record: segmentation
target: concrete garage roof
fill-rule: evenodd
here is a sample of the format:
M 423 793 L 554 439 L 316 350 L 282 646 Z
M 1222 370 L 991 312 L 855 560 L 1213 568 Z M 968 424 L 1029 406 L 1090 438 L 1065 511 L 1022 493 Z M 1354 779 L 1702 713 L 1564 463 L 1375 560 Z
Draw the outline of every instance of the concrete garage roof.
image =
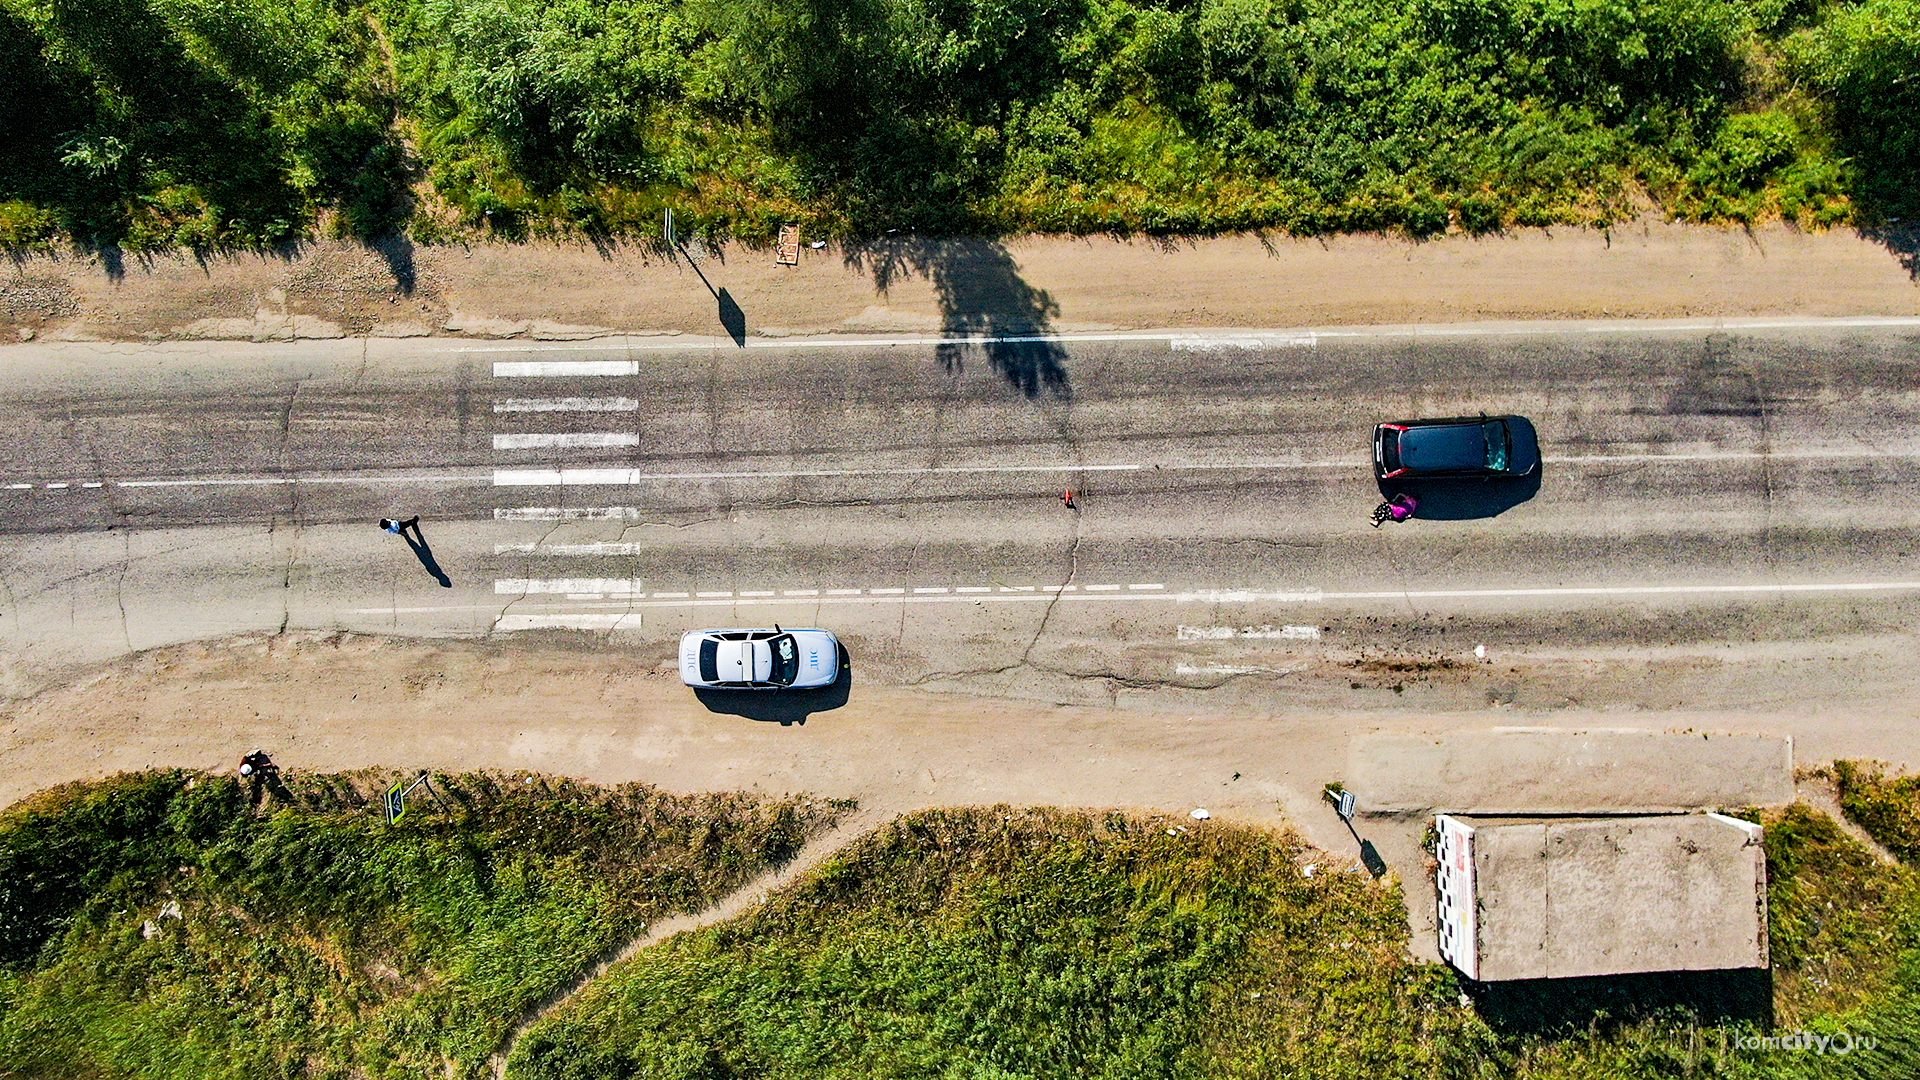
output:
M 1471 830 L 1472 939 L 1475 956 L 1467 957 L 1454 945 L 1456 967 L 1483 981 L 1768 967 L 1765 854 L 1760 826 L 1715 814 L 1585 819 L 1503 819 L 1452 817 Z

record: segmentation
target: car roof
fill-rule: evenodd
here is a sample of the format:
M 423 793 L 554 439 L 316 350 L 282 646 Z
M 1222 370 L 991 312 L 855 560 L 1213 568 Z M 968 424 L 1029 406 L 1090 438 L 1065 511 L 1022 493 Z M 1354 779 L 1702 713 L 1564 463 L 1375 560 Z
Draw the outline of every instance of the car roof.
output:
M 1402 467 L 1417 470 L 1483 469 L 1487 463 L 1487 442 L 1480 425 L 1486 421 L 1472 419 L 1433 424 L 1422 423 L 1408 426 L 1398 437 L 1399 460 Z

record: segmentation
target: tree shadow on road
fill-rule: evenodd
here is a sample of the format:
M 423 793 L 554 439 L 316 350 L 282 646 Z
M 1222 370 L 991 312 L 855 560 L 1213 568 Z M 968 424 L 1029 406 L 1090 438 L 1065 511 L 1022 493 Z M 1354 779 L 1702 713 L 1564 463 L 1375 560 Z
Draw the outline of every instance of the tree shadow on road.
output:
M 779 723 L 783 726 L 804 725 L 812 714 L 836 710 L 846 705 L 850 697 L 853 675 L 847 652 L 843 646 L 840 653 L 840 675 L 832 685 L 815 690 L 775 691 L 696 689 L 695 696 L 710 712 L 739 716 L 758 721 Z
M 1024 281 L 1010 252 L 999 242 L 985 238 L 887 238 L 847 248 L 846 265 L 870 274 L 878 291 L 884 295 L 895 281 L 906 275 L 930 280 L 941 308 L 941 331 L 944 337 L 977 339 L 945 342 L 937 348 L 937 359 L 949 372 L 963 372 L 966 360 L 976 349 L 983 353 L 992 369 L 1029 399 L 1044 395 L 1065 400 L 1072 396 L 1063 349 L 1053 337 L 1052 321 L 1059 313 L 1057 301 Z

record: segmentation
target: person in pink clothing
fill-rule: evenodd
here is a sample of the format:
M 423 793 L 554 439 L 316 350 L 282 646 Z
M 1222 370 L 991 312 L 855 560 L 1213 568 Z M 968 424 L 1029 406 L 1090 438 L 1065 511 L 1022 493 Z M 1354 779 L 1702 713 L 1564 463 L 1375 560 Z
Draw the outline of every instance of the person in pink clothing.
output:
M 1413 496 L 1400 492 L 1387 501 L 1380 504 L 1375 510 L 1372 517 L 1372 525 L 1377 528 L 1387 520 L 1402 522 L 1415 515 L 1419 501 Z

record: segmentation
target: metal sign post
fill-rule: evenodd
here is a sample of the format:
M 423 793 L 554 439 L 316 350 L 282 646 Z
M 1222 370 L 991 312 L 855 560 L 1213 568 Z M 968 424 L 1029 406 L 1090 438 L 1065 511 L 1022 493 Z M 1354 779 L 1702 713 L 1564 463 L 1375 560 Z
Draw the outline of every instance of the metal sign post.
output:
M 416 788 L 425 784 L 429 793 L 444 812 L 447 808 L 431 785 L 428 772 L 424 771 L 410 784 L 396 782 L 385 791 L 385 809 L 387 822 L 390 826 L 396 824 L 406 815 L 406 796 Z
M 663 238 L 670 250 L 677 246 L 677 241 L 674 216 L 672 208 L 665 208 L 663 214 Z

